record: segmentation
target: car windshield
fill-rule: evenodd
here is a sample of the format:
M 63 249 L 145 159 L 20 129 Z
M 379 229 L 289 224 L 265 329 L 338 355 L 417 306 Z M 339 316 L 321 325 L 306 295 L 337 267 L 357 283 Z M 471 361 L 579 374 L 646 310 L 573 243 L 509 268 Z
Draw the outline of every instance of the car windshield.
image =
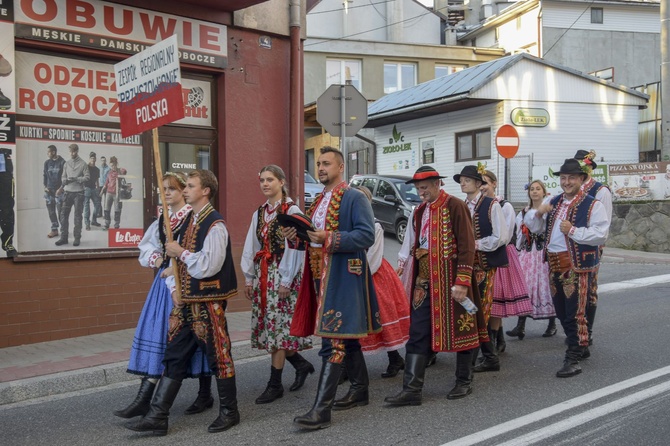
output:
M 310 172 L 305 171 L 304 176 L 304 182 L 307 183 L 315 183 L 316 185 L 317 181 L 308 173 Z
M 396 185 L 403 199 L 410 202 L 420 202 L 421 200 L 419 196 L 418 192 L 414 184 L 406 184 L 403 182 L 397 182 Z

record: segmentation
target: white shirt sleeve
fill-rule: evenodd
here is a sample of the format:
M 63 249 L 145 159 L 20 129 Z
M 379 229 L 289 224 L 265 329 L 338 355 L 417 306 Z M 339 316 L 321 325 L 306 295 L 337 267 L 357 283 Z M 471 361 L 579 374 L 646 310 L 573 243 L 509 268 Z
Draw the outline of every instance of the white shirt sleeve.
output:
M 254 212 L 251 219 L 251 223 L 247 234 L 241 260 L 241 268 L 245 278 L 245 285 L 249 286 L 253 284 L 253 280 L 256 278 L 256 274 L 254 260 L 255 255 L 261 248 L 261 246 L 256 235 L 257 229 L 257 212 Z
M 382 227 L 379 223 L 375 223 L 375 239 L 374 243 L 367 251 L 367 257 L 370 270 L 374 275 L 381 266 L 383 258 L 384 250 L 384 232 Z
M 523 217 L 523 211 L 520 211 L 516 216 L 515 225 L 516 223 L 516 246 L 517 250 L 520 250 L 522 245 L 523 239 L 522 239 L 524 236 L 522 231 Z
M 285 248 L 283 256 L 279 266 L 279 272 L 281 276 L 281 285 L 287 288 L 290 288 L 291 284 L 297 275 L 303 268 L 305 256 L 305 252 L 291 248 L 289 246 L 288 240 L 285 240 L 284 244 Z M 302 212 L 297 205 L 293 205 L 288 209 L 288 214 L 291 215 Z
M 543 214 L 541 217 L 537 216 L 537 209 L 529 209 L 526 214 L 523 220 L 524 223 L 532 233 L 539 234 L 544 232 L 546 228 L 547 214 Z M 548 204 L 552 198 L 547 197 L 543 200 L 543 204 Z
M 411 248 L 414 244 L 414 231 L 412 227 L 414 219 L 415 208 L 409 216 L 407 224 L 404 238 L 403 243 L 398 254 L 398 268 L 404 268 L 406 262 L 410 255 Z
M 505 244 L 508 244 L 512 240 L 514 233 L 516 218 L 514 211 L 514 208 L 510 202 L 506 202 L 502 208 L 505 224 L 506 230 L 505 234 L 506 239 Z
M 577 243 L 593 246 L 597 246 L 604 245 L 607 239 L 609 228 L 609 221 L 604 204 L 596 200 L 593 204 L 590 217 L 589 222 L 587 227 L 573 227 L 568 236 Z
M 602 187 L 598 192 L 595 197 L 599 201 L 603 204 L 605 209 L 608 220 L 608 223 L 611 223 L 613 209 L 612 200 L 612 194 L 610 190 L 606 187 Z
M 508 243 L 505 239 L 507 233 L 505 219 L 500 205 L 496 201 L 491 208 L 491 213 L 492 235 L 476 240 L 476 249 L 485 252 L 492 252 Z
M 162 257 L 162 250 L 160 242 L 158 224 L 159 220 L 158 219 L 153 222 L 145 232 L 138 246 L 140 253 L 138 260 L 141 266 L 146 267 L 155 268 L 155 259 Z

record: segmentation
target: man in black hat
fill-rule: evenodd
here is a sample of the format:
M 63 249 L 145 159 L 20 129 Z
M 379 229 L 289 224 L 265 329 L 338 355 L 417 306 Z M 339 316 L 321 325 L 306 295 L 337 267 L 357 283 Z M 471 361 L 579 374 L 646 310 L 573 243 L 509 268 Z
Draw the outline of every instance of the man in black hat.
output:
M 593 171 L 598 167 L 594 159 L 596 155 L 595 151 L 578 150 L 574 157 L 580 164 L 587 175 L 587 177 L 581 189 L 586 193 L 602 203 L 605 207 L 607 213 L 608 221 L 611 225 L 612 207 L 613 200 L 611 191 L 609 187 L 597 181 L 591 176 Z M 592 332 L 597 306 L 598 297 L 597 292 L 598 268 L 594 272 L 592 285 L 589 291 L 586 313 L 589 337 L 589 345 L 592 345 Z M 602 255 L 604 244 L 600 248 L 600 254 Z
M 550 286 L 557 317 L 560 321 L 567 337 L 567 348 L 563 367 L 555 374 L 561 378 L 574 376 L 581 373 L 580 360 L 589 356 L 587 323 L 585 315 L 587 304 L 589 288 L 600 261 L 600 246 L 605 242 L 610 228 L 605 206 L 580 189 L 588 175 L 576 159 L 566 159 L 556 176 L 560 176 L 560 183 L 563 193 L 550 199 L 536 210 L 532 209 L 527 212 L 524 218 L 524 222 L 531 232 L 540 233 L 544 231 L 547 242 L 545 248 L 550 267 Z
M 475 277 L 481 298 L 485 325 L 479 327 L 483 332 L 482 336 L 484 339 L 488 333 L 488 339 L 480 345 L 484 360 L 473 368 L 474 372 L 499 371 L 500 365 L 496 347 L 494 343 L 497 338 L 497 330 L 488 329 L 493 299 L 493 283 L 495 274 L 498 267 L 506 267 L 508 263 L 506 248 L 507 241 L 505 229 L 506 225 L 501 206 L 497 201 L 482 194 L 480 188 L 483 182 L 482 174 L 486 167 L 480 164 L 479 166 L 469 165 L 464 167 L 460 174 L 454 175 L 454 181 L 460 184 L 462 192 L 466 194 L 465 202 L 470 211 L 474 227 L 476 248 L 474 265 Z
M 427 358 L 435 351 L 457 352 L 456 385 L 448 394 L 446 399 L 459 399 L 471 394 L 472 370 L 472 351 L 479 346 L 481 338 L 481 327 L 486 332 L 483 314 L 473 306 L 480 307 L 479 293 L 472 283 L 472 273 L 475 254 L 475 243 L 470 213 L 463 202 L 440 189 L 442 176 L 432 167 L 422 166 L 407 183 L 414 183 L 423 202 L 410 215 L 410 222 L 399 258 L 401 275 L 403 269 L 408 268 L 413 286 L 411 297 L 409 341 L 406 345 L 406 359 L 402 391 L 395 396 L 385 398 L 385 402 L 392 406 L 420 405 L 422 401 L 422 389 Z

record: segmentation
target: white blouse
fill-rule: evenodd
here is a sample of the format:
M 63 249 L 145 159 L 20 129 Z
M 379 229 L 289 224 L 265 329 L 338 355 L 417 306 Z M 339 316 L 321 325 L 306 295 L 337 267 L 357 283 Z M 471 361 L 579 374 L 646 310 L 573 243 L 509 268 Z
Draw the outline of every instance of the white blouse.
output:
M 143 237 L 138 246 L 140 253 L 138 260 L 142 267 L 146 267 L 155 268 L 157 259 L 162 258 L 163 254 L 159 233 L 159 219 L 156 219 L 145 232 Z M 170 208 L 169 211 L 171 226 L 174 229 L 185 217 L 192 209 L 190 205 L 186 204 L 179 210 L 175 214 Z

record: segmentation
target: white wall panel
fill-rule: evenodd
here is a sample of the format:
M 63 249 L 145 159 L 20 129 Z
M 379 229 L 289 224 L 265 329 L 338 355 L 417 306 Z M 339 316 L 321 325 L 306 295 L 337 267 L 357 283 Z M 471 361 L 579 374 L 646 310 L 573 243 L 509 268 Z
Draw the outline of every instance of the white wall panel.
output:
M 580 29 L 603 31 L 615 31 L 645 33 L 660 33 L 660 5 L 646 5 L 623 6 L 598 4 L 576 3 L 543 2 L 543 22 L 545 27 Z M 598 24 L 591 23 L 591 14 L 590 7 L 598 7 L 603 8 L 603 24 Z

